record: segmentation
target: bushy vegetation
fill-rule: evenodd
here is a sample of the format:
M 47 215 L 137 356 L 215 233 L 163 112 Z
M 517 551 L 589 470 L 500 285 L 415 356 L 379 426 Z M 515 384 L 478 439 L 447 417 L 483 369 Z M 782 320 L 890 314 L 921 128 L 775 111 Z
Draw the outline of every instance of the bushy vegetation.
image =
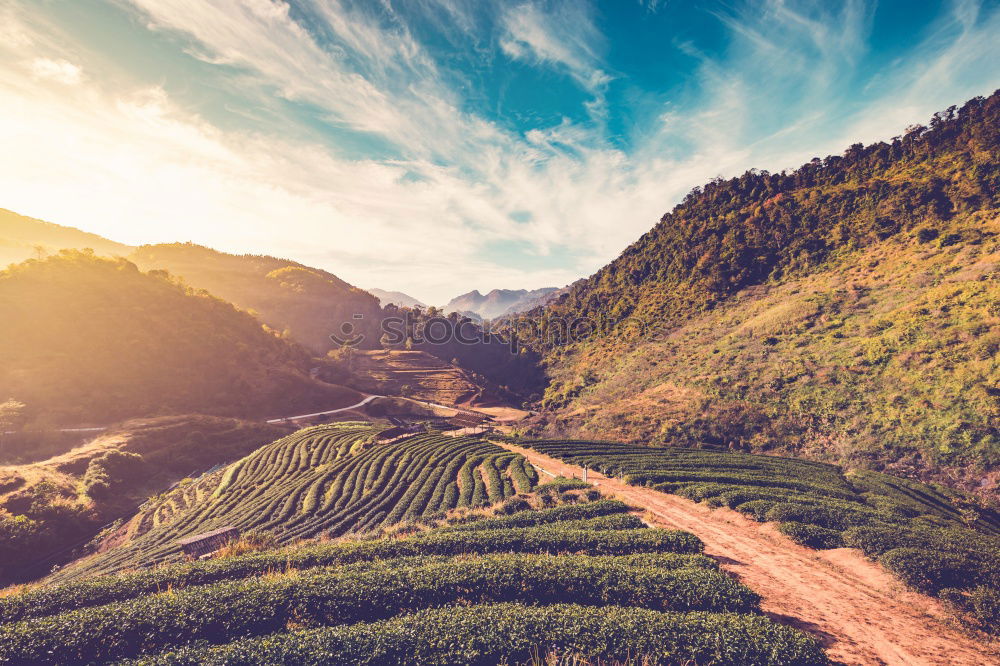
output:
M 512 480 L 516 469 L 519 487 L 532 486 L 521 457 L 480 439 L 421 434 L 388 446 L 374 444 L 380 428 L 365 424 L 336 424 L 306 429 L 275 441 L 219 471 L 153 500 L 129 525 L 129 539 L 125 544 L 57 574 L 55 578 L 104 573 L 181 558 L 177 539 L 227 526 L 273 534 L 281 545 L 317 536 L 335 537 L 350 532 L 368 532 L 382 525 L 431 519 L 457 507 L 480 507 L 499 502 L 516 494 Z
M 309 378 L 310 356 L 301 347 L 268 332 L 250 315 L 204 292 L 197 292 L 161 272 L 143 273 L 129 261 L 96 258 L 91 252 L 65 251 L 43 260 L 29 260 L 0 272 L 0 321 L 6 322 L 0 333 L 0 395 L 11 396 L 26 404 L 29 423 L 107 425 L 130 417 L 193 413 L 261 418 L 350 404 L 358 400 L 355 392 Z
M 547 307 L 523 318 L 522 339 L 545 351 L 550 383 L 543 402 L 550 410 L 543 434 L 691 446 L 709 444 L 751 451 L 777 451 L 924 479 L 932 478 L 997 495 L 991 472 L 1000 464 L 1000 408 L 995 389 L 999 381 L 1000 287 L 994 261 L 1000 246 L 1000 133 L 1000 93 L 934 115 L 929 127 L 914 127 L 890 141 L 851 146 L 842 154 L 813 160 L 794 171 L 779 173 L 752 171 L 728 180 L 717 179 L 698 188 L 621 256 Z M 596 333 L 584 342 L 568 340 L 567 323 L 585 319 Z
M 594 556 L 625 556 L 636 559 L 638 554 L 650 554 L 638 560 L 661 569 L 688 567 L 716 569 L 715 561 L 700 555 L 701 543 L 689 534 L 665 530 L 633 530 L 629 532 L 553 529 L 545 527 L 478 531 L 454 534 L 438 530 L 404 539 L 381 539 L 308 546 L 273 552 L 248 554 L 232 558 L 166 566 L 147 571 L 87 578 L 31 591 L 15 596 L 0 598 L 0 622 L 13 622 L 148 595 L 165 590 L 186 588 L 271 574 L 279 574 L 319 568 L 420 557 L 478 555 L 512 552 L 538 554 L 578 553 Z
M 176 484 L 187 485 L 191 476 L 218 464 L 231 461 L 290 432 L 294 427 L 218 417 L 192 415 L 132 420 L 115 426 L 71 452 L 57 449 L 55 457 L 26 466 L 10 466 L 0 478 L 0 531 L 6 535 L 0 539 L 0 583 L 48 574 L 52 567 L 85 554 L 90 546 L 80 544 L 102 526 L 134 512 L 136 506 Z M 113 531 L 114 525 L 93 540 L 92 546 Z
M 328 336 L 339 330 L 342 323 L 349 321 L 356 334 L 364 334 L 366 339 L 360 346 L 366 349 L 378 347 L 380 312 L 378 300 L 370 294 L 347 283 L 326 271 L 309 267 L 290 260 L 261 255 L 232 255 L 189 243 L 139 246 L 128 258 L 144 270 L 164 270 L 181 277 L 192 287 L 205 290 L 246 310 L 252 310 L 262 322 L 278 332 L 288 331 L 291 337 L 317 354 L 323 354 L 338 346 Z M 364 316 L 355 320 L 355 314 Z
M 661 610 L 703 610 L 746 613 L 758 610 L 759 597 L 723 573 L 697 568 L 660 571 L 654 568 L 580 556 L 497 555 L 474 559 L 350 571 L 320 571 L 281 577 L 259 577 L 198 587 L 27 621 L 0 628 L 0 662 L 50 660 L 61 662 L 118 659 L 141 651 L 157 652 L 170 645 L 204 640 L 219 643 L 245 636 L 273 633 L 293 621 L 303 626 L 333 625 L 380 619 L 404 612 L 442 605 L 516 601 L 529 604 L 566 603 L 637 606 Z
M 935 595 L 947 589 L 955 606 L 970 612 L 983 628 L 990 629 L 991 600 L 1000 589 L 1000 514 L 983 508 L 973 509 L 967 498 L 956 492 L 882 474 L 863 471 L 847 475 L 837 466 L 797 459 L 720 451 L 679 448 L 657 449 L 604 442 L 543 440 L 519 442 L 543 453 L 623 479 L 632 485 L 644 485 L 713 506 L 732 508 L 756 520 L 776 522 L 780 531 L 798 543 L 813 548 L 857 547 L 916 590 Z
M 401 538 L 382 537 L 294 547 L 53 585 L 0 599 L 0 663 L 91 663 L 135 657 L 137 663 L 499 663 L 547 653 L 612 659 L 641 656 L 653 663 L 675 664 L 694 659 L 723 664 L 827 664 L 817 641 L 759 615 L 759 596 L 719 570 L 717 562 L 700 554 L 702 542 L 688 533 L 643 527 L 621 502 L 600 499 L 552 508 L 483 516 Z
M 701 663 L 722 666 L 788 665 L 809 666 L 829 663 L 812 638 L 758 616 L 703 613 L 671 613 L 639 608 L 605 607 L 599 608 L 567 604 L 535 607 L 512 604 L 490 604 L 459 608 L 428 609 L 415 614 L 374 623 L 303 631 L 240 641 L 225 647 L 184 649 L 136 662 L 149 665 L 282 663 L 289 666 L 322 663 L 383 664 L 462 664 L 488 666 L 499 663 L 528 663 L 539 654 L 607 660 L 638 660 L 651 665 Z

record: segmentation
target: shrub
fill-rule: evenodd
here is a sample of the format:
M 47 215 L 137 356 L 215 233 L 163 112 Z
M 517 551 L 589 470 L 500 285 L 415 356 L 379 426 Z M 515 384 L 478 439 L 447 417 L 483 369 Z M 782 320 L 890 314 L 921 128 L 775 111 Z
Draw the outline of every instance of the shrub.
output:
M 524 511 L 527 511 L 532 509 L 531 505 L 526 498 L 516 496 L 508 499 L 501 504 L 497 509 L 497 513 L 505 515 L 509 515 Z
M 785 521 L 778 524 L 778 530 L 791 538 L 795 542 L 808 547 L 820 549 L 838 548 L 844 545 L 840 531 L 814 525 L 791 521 Z
M 591 484 L 578 479 L 570 479 L 562 477 L 557 477 L 551 481 L 541 484 L 536 487 L 536 492 L 546 493 L 553 492 L 558 494 L 570 490 L 588 489 L 592 487 Z
M 763 522 L 767 519 L 766 517 L 771 508 L 775 506 L 777 502 L 766 500 L 753 500 L 742 503 L 734 508 L 739 512 L 748 515 L 759 522 Z
M 268 573 L 416 556 L 439 555 L 449 556 L 511 552 L 532 553 L 557 553 L 570 552 L 592 555 L 631 555 L 637 553 L 662 553 L 701 554 L 704 547 L 701 541 L 689 533 L 671 530 L 653 529 L 619 531 L 555 530 L 544 526 L 529 528 L 510 528 L 458 533 L 436 530 L 405 539 L 384 539 L 316 545 L 292 550 L 249 554 L 234 558 L 175 565 L 116 576 L 90 578 L 61 585 L 42 588 L 17 596 L 0 598 L 0 622 L 9 622 L 137 597 L 170 588 L 201 585 L 262 575 Z
M 872 510 L 854 509 L 832 505 L 809 505 L 785 502 L 781 502 L 776 504 L 768 510 L 765 516 L 766 520 L 778 522 L 791 521 L 811 524 L 830 529 L 842 530 L 851 526 L 864 525 L 874 522 L 885 522 L 892 519 L 890 515 Z
M 666 610 L 707 610 L 744 613 L 758 610 L 759 596 L 721 572 L 698 568 L 666 570 L 615 562 L 613 558 L 563 557 L 520 555 L 495 555 L 490 557 L 391 568 L 371 567 L 355 571 L 321 572 L 304 576 L 255 578 L 200 587 L 0 626 L 0 663 L 61 663 L 117 659 L 194 641 L 226 642 L 243 636 L 268 634 L 284 628 L 289 621 L 318 625 L 331 625 L 374 620 L 442 604 L 511 601 L 539 604 L 574 602 L 584 604 L 616 604 Z
M 976 563 L 968 557 L 956 554 L 913 548 L 897 548 L 884 553 L 878 560 L 887 569 L 895 574 L 908 585 L 920 591 L 933 594 L 944 588 L 952 587 L 963 588 L 973 585 L 976 581 Z
M 718 666 L 771 665 L 823 666 L 830 663 L 815 639 L 763 617 L 705 613 L 666 613 L 634 608 L 593 608 L 571 604 L 528 608 L 514 603 L 424 610 L 414 615 L 368 624 L 328 628 L 245 640 L 220 648 L 189 648 L 140 662 L 151 665 L 200 665 L 278 663 L 290 666 L 304 666 L 318 663 L 365 664 L 411 663 L 489 665 L 500 663 L 530 663 L 542 645 L 559 653 L 597 660 L 630 661 L 643 657 L 653 663 L 698 663 Z
M 480 519 L 443 528 L 438 532 L 509 528 L 514 527 L 528 527 L 566 521 L 577 521 L 601 516 L 625 513 L 631 509 L 628 505 L 618 500 L 600 500 L 600 501 L 576 505 L 564 505 L 549 509 L 523 511 L 504 517 Z
M 980 585 L 970 589 L 947 588 L 940 590 L 939 597 L 951 605 L 954 610 L 970 618 L 978 628 L 988 633 L 995 634 L 1000 633 L 1000 591 L 994 588 Z

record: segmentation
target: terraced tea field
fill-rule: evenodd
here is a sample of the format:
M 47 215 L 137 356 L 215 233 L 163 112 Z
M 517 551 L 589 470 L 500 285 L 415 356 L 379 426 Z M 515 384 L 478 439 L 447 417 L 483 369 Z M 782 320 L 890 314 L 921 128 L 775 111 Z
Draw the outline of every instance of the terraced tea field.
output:
M 425 352 L 400 350 L 378 350 L 356 353 L 353 361 L 354 372 L 372 382 L 371 391 L 388 395 L 402 395 L 416 399 L 445 405 L 478 404 L 485 390 L 464 370 Z
M 955 628 L 955 616 L 980 631 L 995 632 L 1000 623 L 1000 546 L 996 514 L 949 490 L 872 472 L 845 473 L 837 466 L 776 457 L 690 449 L 655 449 L 607 442 L 549 441 L 501 442 L 510 450 L 524 454 L 544 471 L 579 476 L 585 465 L 598 487 L 646 508 L 654 524 L 689 530 L 704 540 L 707 552 L 721 561 L 724 568 L 764 595 L 763 609 L 823 632 L 832 657 L 849 664 L 966 664 L 1000 663 L 1000 642 L 980 634 L 979 640 Z
M 454 508 L 485 506 L 533 488 L 538 476 L 522 457 L 480 439 L 423 434 L 391 444 L 376 444 L 380 428 L 361 422 L 317 426 L 301 430 L 263 447 L 227 467 L 174 490 L 152 502 L 128 523 L 119 539 L 124 543 L 54 574 L 53 581 L 152 565 L 181 558 L 178 539 L 226 526 L 272 535 L 280 545 L 313 537 L 368 531 L 383 525 L 435 516 Z
M 547 488 L 547 502 L 570 502 L 551 508 L 531 508 L 521 497 L 510 501 L 493 517 L 469 516 L 406 538 L 384 538 L 309 545 L 71 582 L 0 599 L 0 664 L 108 663 L 130 658 L 136 664 L 476 664 L 523 663 L 534 659 L 640 660 L 642 664 L 785 665 L 816 666 L 829 663 L 816 639 L 762 615 L 759 595 L 721 571 L 716 561 L 703 555 L 703 542 L 687 532 L 645 527 L 626 504 L 579 492 L 572 496 Z

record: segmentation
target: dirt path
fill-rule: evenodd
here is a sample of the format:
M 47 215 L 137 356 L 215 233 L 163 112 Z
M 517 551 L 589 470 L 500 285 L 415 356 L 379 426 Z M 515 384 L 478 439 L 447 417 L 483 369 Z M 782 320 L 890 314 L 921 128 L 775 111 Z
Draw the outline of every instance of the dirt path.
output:
M 851 548 L 816 551 L 797 545 L 770 526 L 758 524 L 729 509 L 711 509 L 691 501 L 646 488 L 630 486 L 618 480 L 590 471 L 587 478 L 604 492 L 649 510 L 652 522 L 665 527 L 683 529 L 700 537 L 706 545 L 706 553 L 719 561 L 723 569 L 734 574 L 763 597 L 762 608 L 772 619 L 797 627 L 818 637 L 834 662 L 853 664 L 986 666 L 1000 663 L 1000 652 L 996 643 L 990 646 L 978 642 L 947 623 L 947 616 L 937 600 L 907 590 L 898 580 Z M 499 444 L 522 455 L 542 470 L 559 475 L 582 477 L 582 469 L 528 449 Z

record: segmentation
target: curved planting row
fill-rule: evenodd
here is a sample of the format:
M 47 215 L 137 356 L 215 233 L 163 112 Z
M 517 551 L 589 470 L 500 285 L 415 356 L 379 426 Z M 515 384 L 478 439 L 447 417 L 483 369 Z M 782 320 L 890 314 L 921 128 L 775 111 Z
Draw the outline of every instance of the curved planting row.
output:
M 175 645 L 203 641 L 224 643 L 250 635 L 261 635 L 283 630 L 291 621 L 309 626 L 333 625 L 381 619 L 402 613 L 442 605 L 517 601 L 530 604 L 573 603 L 589 605 L 611 604 L 665 610 L 751 613 L 759 610 L 759 596 L 723 573 L 703 568 L 660 569 L 618 558 L 507 554 L 391 567 L 367 567 L 356 570 L 321 570 L 304 575 L 259 577 L 209 585 L 100 606 L 0 627 L 0 663 L 102 661 L 134 656 L 143 651 L 158 652 Z
M 702 554 L 703 544 L 690 533 L 644 527 L 622 502 L 599 500 L 483 518 L 398 539 L 384 538 L 316 544 L 86 580 L 34 591 L 0 601 L 0 664 L 108 663 L 126 659 L 149 664 L 381 663 L 521 663 L 535 656 L 596 659 L 634 659 L 647 663 L 780 664 L 827 665 L 827 659 L 814 639 L 760 615 L 759 597 Z
M 330 425 L 304 429 L 263 447 L 199 483 L 170 492 L 159 505 L 135 518 L 134 540 L 51 577 L 59 582 L 83 575 L 102 574 L 181 558 L 179 539 L 226 526 L 272 535 L 281 544 L 323 535 L 330 536 L 366 531 L 383 525 L 435 516 L 457 507 L 479 507 L 503 500 L 519 491 L 529 491 L 536 480 L 524 458 L 480 439 L 423 434 L 390 444 L 376 444 L 378 429 L 369 425 Z
M 168 589 L 178 589 L 289 571 L 300 571 L 330 566 L 348 566 L 361 562 L 383 562 L 391 559 L 505 552 L 518 544 L 520 552 L 555 553 L 571 550 L 580 553 L 610 552 L 616 545 L 620 547 L 625 539 L 614 535 L 557 534 L 550 531 L 523 529 L 556 524 L 560 532 L 568 528 L 592 531 L 607 527 L 594 522 L 615 518 L 633 519 L 626 504 L 611 499 L 582 504 L 561 506 L 550 509 L 522 511 L 511 515 L 442 528 L 404 540 L 385 539 L 317 544 L 276 551 L 251 553 L 229 558 L 168 565 L 152 569 L 110 576 L 97 576 L 36 589 L 14 596 L 0 598 L 0 623 L 6 623 L 139 597 Z M 638 532 L 627 539 L 629 553 L 649 553 L 660 567 L 674 568 L 667 562 L 674 558 L 688 566 L 694 561 L 699 567 L 718 568 L 714 560 L 695 554 L 699 543 L 686 533 L 653 530 Z M 492 535 L 461 539 L 449 531 L 493 531 Z M 522 528 L 503 535 L 498 530 Z M 614 526 L 624 529 L 637 526 L 632 522 L 630 526 Z
M 823 666 L 829 663 L 815 641 L 800 632 L 755 615 L 661 612 L 637 607 L 599 607 L 565 604 L 537 607 L 503 603 L 424 610 L 415 614 L 381 621 L 282 634 L 239 641 L 223 647 L 183 649 L 137 662 L 151 666 L 262 664 L 305 666 L 319 663 L 356 664 L 458 664 L 491 666 L 498 663 L 539 663 L 539 657 L 550 657 L 543 663 L 579 663 L 575 660 L 557 661 L 559 654 L 607 663 L 677 664 L 712 664 L 716 666 L 776 665 Z

